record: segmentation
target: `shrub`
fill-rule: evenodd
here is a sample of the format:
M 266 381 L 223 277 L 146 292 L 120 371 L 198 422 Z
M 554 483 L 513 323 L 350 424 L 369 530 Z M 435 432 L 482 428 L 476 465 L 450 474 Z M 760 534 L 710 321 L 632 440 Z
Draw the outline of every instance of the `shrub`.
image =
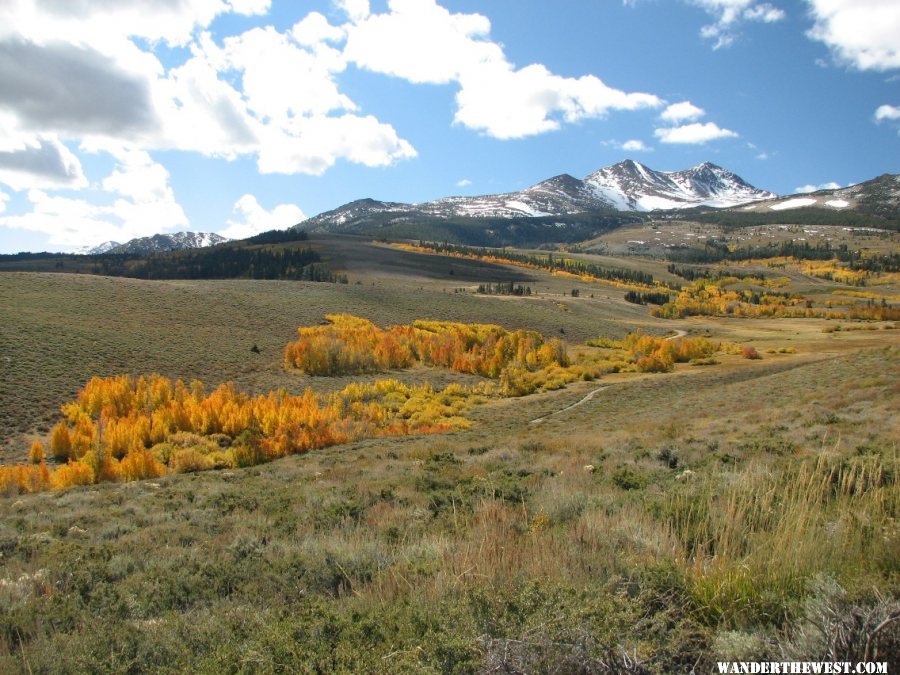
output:
M 743 347 L 741 351 L 741 356 L 746 359 L 755 360 L 762 359 L 762 357 L 756 349 L 756 348 L 748 345 Z
M 86 485 L 90 485 L 94 483 L 94 471 L 89 465 L 83 462 L 70 460 L 68 463 L 57 468 L 54 472 L 52 478 L 52 486 L 57 489 L 61 489 L 73 486 Z
M 613 483 L 618 487 L 624 490 L 632 490 L 641 489 L 647 485 L 647 478 L 642 474 L 629 467 L 623 466 L 616 470 L 612 476 Z
M 158 477 L 166 474 L 166 468 L 154 455 L 151 451 L 144 449 L 132 449 L 120 463 L 120 470 L 123 478 L 128 481 L 139 480 Z
M 173 453 L 169 461 L 169 468 L 175 473 L 186 473 L 202 471 L 212 469 L 214 465 L 213 461 L 193 448 L 178 450 Z

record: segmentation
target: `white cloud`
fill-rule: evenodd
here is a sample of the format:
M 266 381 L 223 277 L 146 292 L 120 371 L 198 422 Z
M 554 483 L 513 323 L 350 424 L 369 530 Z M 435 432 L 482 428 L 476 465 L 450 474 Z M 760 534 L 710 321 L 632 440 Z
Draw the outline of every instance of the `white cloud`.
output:
M 309 47 L 314 47 L 323 42 L 332 42 L 342 40 L 346 34 L 344 27 L 332 26 L 323 15 L 317 12 L 311 12 L 291 28 L 291 36 L 301 45 Z
M 802 193 L 804 194 L 823 190 L 833 190 L 841 188 L 840 184 L 836 182 L 827 182 L 819 185 L 812 184 L 802 185 L 794 189 L 796 194 Z
M 0 192 L 0 213 L 4 212 L 6 208 L 6 203 L 10 198 L 8 194 Z
M 457 180 L 456 186 L 461 188 L 468 187 L 472 185 L 472 181 L 464 178 L 458 181 Z
M 316 54 L 300 47 L 291 41 L 288 34 L 277 33 L 271 26 L 264 29 L 257 28 L 225 40 L 225 50 L 229 65 L 242 73 L 242 91 L 249 109 L 259 119 L 267 119 L 279 124 L 298 115 L 326 114 L 335 110 L 356 110 L 355 104 L 338 90 L 333 74 L 344 69 L 344 62 L 334 50 Z
M 721 128 L 713 122 L 697 123 L 674 127 L 657 129 L 653 132 L 663 143 L 678 144 L 701 144 L 717 139 L 737 137 L 738 134 L 728 129 Z
M 516 71 L 507 64 L 498 64 L 463 75 L 460 80 L 462 86 L 456 96 L 458 109 L 453 122 L 478 130 L 498 139 L 520 138 L 558 129 L 562 121 L 570 123 L 583 119 L 601 117 L 611 110 L 633 110 L 660 105 L 659 99 L 651 94 L 628 93 L 608 87 L 599 79 L 590 75 L 579 78 L 565 78 L 552 74 L 543 65 L 531 65 Z
M 244 15 L 261 15 L 265 14 L 269 11 L 271 0 L 228 0 L 228 3 L 234 12 Z
M 173 149 L 229 159 L 256 154 L 260 170 L 319 173 L 340 159 L 381 166 L 416 154 L 391 126 L 366 115 L 347 115 L 358 107 L 340 90 L 334 76 L 344 70 L 347 61 L 331 43 L 344 39 L 344 27 L 331 26 L 321 14 L 311 13 L 283 34 L 271 28 L 257 28 L 226 39 L 220 47 L 208 33 L 198 32 L 219 15 L 230 12 L 250 14 L 267 12 L 269 0 L 170 0 L 152 5 L 138 0 L 43 0 L 36 4 L 23 0 L 0 2 L 0 115 L 9 115 L 16 133 L 78 141 L 83 148 L 101 148 L 122 143 L 147 150 Z M 156 41 L 189 46 L 191 56 L 167 71 L 152 50 Z M 281 146 L 315 148 L 312 156 L 289 163 L 271 159 L 287 155 Z M 324 126 L 329 133 L 320 139 L 308 136 Z M 149 47 L 131 40 L 135 36 L 152 41 Z M 355 15 L 364 18 L 363 3 L 356 3 Z M 44 182 L 34 182 L 27 187 L 50 187 Z M 375 132 L 372 139 L 363 137 L 362 130 Z M 360 147 L 347 147 L 354 140 Z
M 583 119 L 600 117 L 612 110 L 630 110 L 661 105 L 661 100 L 651 94 L 625 92 L 609 87 L 592 74 L 573 79 L 556 75 L 537 63 L 518 69 L 506 59 L 502 47 L 489 39 L 490 21 L 480 14 L 453 14 L 432 0 L 388 0 L 389 13 L 369 15 L 348 28 L 344 56 L 351 62 L 364 69 L 401 78 L 413 83 L 443 84 L 458 83 L 456 123 L 501 139 L 519 138 L 558 129 L 562 122 L 572 123 Z
M 156 104 L 162 119 L 161 130 L 145 139 L 145 147 L 174 149 L 198 152 L 205 155 L 230 159 L 256 151 L 259 146 L 259 123 L 249 114 L 241 94 L 218 76 L 217 66 L 224 68 L 217 60 L 223 58 L 218 51 L 208 52 L 201 46 L 194 46 L 194 55 L 183 64 L 171 70 L 165 79 L 160 80 L 155 91 Z M 210 42 L 204 41 L 203 46 L 210 47 Z
M 85 199 L 53 196 L 42 190 L 32 189 L 27 193 L 32 210 L 24 214 L 0 218 L 0 226 L 38 232 L 48 235 L 50 244 L 72 248 L 91 245 L 110 240 L 124 241 L 161 232 L 187 229 L 189 222 L 168 183 L 169 173 L 144 151 L 115 149 L 114 153 L 118 161 L 115 169 L 101 184 L 113 198 L 111 203 L 97 204 Z
M 886 104 L 879 106 L 875 113 L 875 118 L 877 121 L 890 120 L 900 120 L 900 106 L 894 106 Z
M 291 174 L 299 172 L 320 175 L 340 159 L 372 167 L 387 166 L 396 161 L 416 157 L 416 151 L 408 142 L 400 138 L 392 126 L 379 122 L 375 117 L 347 114 L 340 117 L 328 117 L 322 116 L 295 119 L 284 129 L 269 126 L 263 130 L 257 168 L 263 173 L 276 173 Z
M 234 212 L 239 218 L 235 220 L 227 220 L 228 227 L 218 233 L 230 239 L 243 239 L 265 231 L 276 229 L 280 230 L 285 229 L 306 219 L 305 215 L 298 205 L 290 204 L 281 204 L 268 211 L 261 206 L 253 194 L 245 194 L 234 204 Z
M 352 22 L 358 22 L 363 20 L 369 16 L 370 12 L 370 5 L 369 0 L 334 0 L 334 4 L 345 12 Z
M 486 38 L 490 31 L 490 21 L 480 14 L 452 14 L 432 0 L 389 0 L 389 13 L 371 15 L 349 28 L 344 54 L 348 60 L 367 70 L 402 78 L 414 83 L 446 84 L 459 79 L 461 75 L 491 64 L 505 64 L 502 48 Z
M 713 17 L 713 22 L 701 28 L 700 35 L 705 39 L 713 40 L 715 50 L 732 45 L 740 34 L 740 28 L 743 23 L 750 22 L 772 23 L 783 20 L 786 16 L 783 10 L 767 2 L 757 2 L 753 0 L 684 0 L 689 4 L 699 7 Z M 637 4 L 637 0 L 625 0 L 624 5 L 633 6 Z
M 816 23 L 807 35 L 830 47 L 838 60 L 857 69 L 883 71 L 900 68 L 900 4 L 895 0 L 807 0 Z
M 774 23 L 783 20 L 786 15 L 784 11 L 767 3 L 752 6 L 745 10 L 743 14 L 743 18 L 749 21 L 756 21 L 766 23 Z
M 183 46 L 190 42 L 195 28 L 208 26 L 216 16 L 234 11 L 245 14 L 258 13 L 268 8 L 269 0 L 171 0 L 149 3 L 144 0 L 44 0 L 5 0 L 0 7 L 0 28 L 0 40 L 8 33 L 33 36 L 41 44 L 64 42 L 86 45 L 90 44 L 101 51 L 124 40 L 124 36 L 140 37 L 152 41 L 163 41 L 173 46 Z
M 667 122 L 676 123 L 700 118 L 705 114 L 704 110 L 694 105 L 688 101 L 683 101 L 669 105 L 661 114 L 660 118 Z
M 641 140 L 633 139 L 625 142 L 621 145 L 621 149 L 625 151 L 632 152 L 647 152 L 652 150 L 652 148 L 646 145 Z

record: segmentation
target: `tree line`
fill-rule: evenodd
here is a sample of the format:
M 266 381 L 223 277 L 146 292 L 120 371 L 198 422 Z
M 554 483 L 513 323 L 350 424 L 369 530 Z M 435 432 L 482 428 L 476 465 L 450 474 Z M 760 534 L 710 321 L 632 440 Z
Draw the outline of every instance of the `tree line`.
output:
M 652 274 L 638 270 L 604 267 L 586 261 L 549 254 L 538 255 L 494 249 L 471 247 L 447 243 L 432 243 L 420 242 L 418 247 L 442 254 L 460 256 L 500 262 L 506 262 L 536 269 L 541 269 L 553 272 L 562 272 L 577 276 L 647 286 L 653 286 L 654 280 Z

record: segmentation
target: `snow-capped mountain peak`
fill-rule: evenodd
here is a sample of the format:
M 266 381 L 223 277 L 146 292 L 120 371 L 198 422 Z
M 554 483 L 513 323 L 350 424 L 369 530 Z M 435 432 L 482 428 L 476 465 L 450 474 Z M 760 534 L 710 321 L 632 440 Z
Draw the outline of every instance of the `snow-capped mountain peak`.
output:
M 74 254 L 79 255 L 99 255 L 107 252 L 121 245 L 121 242 L 111 241 L 107 241 L 92 247 L 90 246 L 84 246 L 73 251 Z
M 588 176 L 585 180 L 598 193 L 616 201 L 621 210 L 646 211 L 656 209 L 673 209 L 706 206 L 726 207 L 774 197 L 773 193 L 755 188 L 735 174 L 710 162 L 705 162 L 686 170 L 671 172 L 656 171 L 632 160 L 626 160 L 615 165 L 604 168 Z
M 150 237 L 137 238 L 120 245 L 115 242 L 108 242 L 87 251 L 88 254 L 110 253 L 115 254 L 142 254 L 162 252 L 174 250 L 203 248 L 223 243 L 230 240 L 215 233 L 208 233 L 180 232 L 172 234 L 157 234 Z
M 595 211 L 648 211 L 656 209 L 675 209 L 705 206 L 727 207 L 777 197 L 773 193 L 755 188 L 733 173 L 707 161 L 684 171 L 668 172 L 656 171 L 630 158 L 614 165 L 600 169 L 580 180 L 568 174 L 560 174 L 517 192 L 465 197 L 455 196 L 417 204 L 404 204 L 359 200 L 312 218 L 302 224 L 300 229 L 321 230 L 343 228 L 364 222 L 367 216 L 375 214 L 396 214 L 397 218 L 422 217 L 446 218 L 459 217 L 484 217 L 499 218 L 550 216 Z

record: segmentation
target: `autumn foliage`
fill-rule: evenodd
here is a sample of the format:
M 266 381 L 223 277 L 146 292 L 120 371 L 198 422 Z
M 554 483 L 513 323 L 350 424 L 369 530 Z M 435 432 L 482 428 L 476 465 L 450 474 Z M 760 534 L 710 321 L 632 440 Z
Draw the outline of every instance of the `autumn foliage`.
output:
M 166 474 L 259 464 L 280 457 L 365 437 L 444 432 L 469 426 L 462 414 L 472 405 L 493 392 L 493 384 L 468 388 L 454 383 L 438 392 L 428 385 L 410 386 L 395 380 L 381 380 L 368 384 L 352 384 L 336 394 L 321 396 L 309 390 L 297 397 L 282 390 L 254 398 L 236 390 L 229 382 L 208 393 L 199 380 L 188 385 L 157 375 L 137 377 L 125 376 L 91 379 L 73 401 L 62 407 L 64 417 L 51 433 L 51 452 L 63 463 L 52 472 L 42 459 L 37 464 L 0 467 L 0 491 L 8 493 L 29 492 L 109 481 L 148 479 Z
M 322 326 L 299 328 L 297 341 L 289 343 L 285 349 L 285 367 L 301 369 L 311 375 L 340 375 L 369 373 L 409 367 L 418 363 L 491 378 L 499 378 L 506 367 L 513 366 L 533 371 L 553 365 L 568 366 L 569 361 L 564 344 L 557 340 L 546 341 L 538 332 L 524 330 L 508 331 L 499 326 L 487 324 L 471 324 L 420 320 L 408 325 L 394 326 L 383 329 L 364 319 L 344 314 L 326 316 L 328 323 Z
M 621 345 L 628 351 L 637 370 L 641 372 L 667 372 L 673 369 L 675 363 L 683 363 L 698 359 L 708 358 L 719 350 L 719 344 L 703 338 L 688 338 L 684 337 L 672 339 L 663 338 L 646 335 L 638 332 L 628 334 Z
M 53 471 L 46 465 L 43 445 L 35 442 L 28 465 L 0 467 L 0 492 L 19 493 L 112 481 L 128 481 L 221 468 L 250 466 L 286 456 L 366 437 L 445 432 L 470 426 L 464 414 L 470 407 L 492 396 L 522 396 L 541 389 L 556 389 L 578 379 L 592 379 L 611 369 L 609 363 L 583 358 L 572 364 L 563 343 L 526 330 L 509 331 L 496 325 L 424 321 L 383 329 L 366 320 L 348 315 L 330 315 L 325 325 L 298 329 L 298 339 L 285 347 L 285 365 L 315 375 L 361 374 L 425 364 L 488 378 L 476 386 L 451 384 L 439 391 L 427 384 L 414 386 L 392 379 L 350 384 L 336 393 L 292 395 L 283 390 L 252 397 L 226 382 L 209 392 L 203 382 L 174 381 L 160 375 L 91 378 L 73 401 L 62 406 L 63 417 L 50 432 L 49 453 L 61 464 Z M 670 340 L 632 333 L 622 343 L 639 371 L 667 371 L 674 363 L 711 355 L 718 347 L 703 338 Z

